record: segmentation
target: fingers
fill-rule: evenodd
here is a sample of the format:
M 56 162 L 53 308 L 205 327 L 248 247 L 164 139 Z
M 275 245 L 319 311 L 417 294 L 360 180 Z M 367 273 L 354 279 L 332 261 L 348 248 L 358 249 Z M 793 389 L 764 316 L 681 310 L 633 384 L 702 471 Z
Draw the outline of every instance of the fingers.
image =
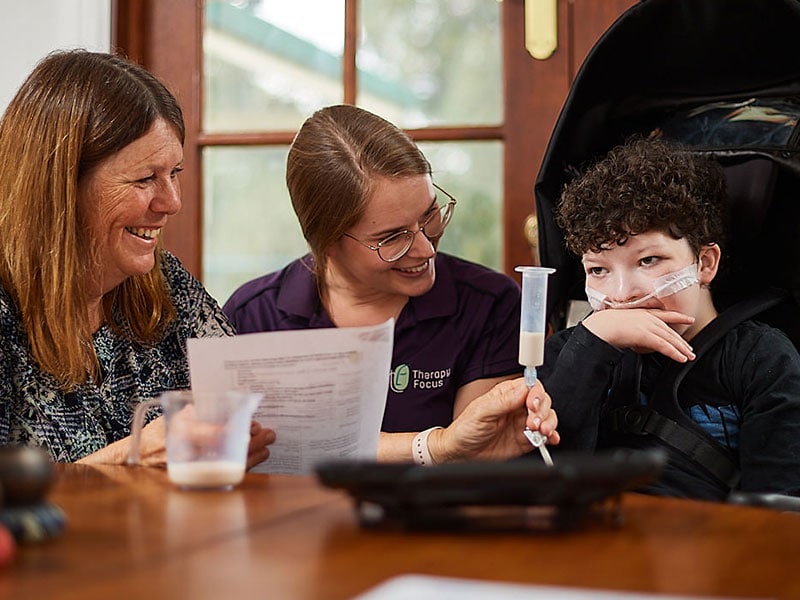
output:
M 269 447 L 264 446 L 254 450 L 248 452 L 246 466 L 246 470 L 250 470 L 257 465 L 268 459 L 270 454 Z
M 656 316 L 660 320 L 667 323 L 676 324 L 683 324 L 690 325 L 694 323 L 695 319 L 694 317 L 677 311 L 657 309 L 642 309 L 645 313 Z
M 536 396 L 528 401 L 528 418 L 526 423 L 529 428 L 534 430 L 538 430 L 542 423 L 542 418 L 541 409 L 542 401 L 540 397 Z M 535 393 L 532 388 L 531 394 Z
M 276 436 L 274 430 L 264 427 L 257 422 L 253 421 L 250 428 L 250 436 L 249 449 L 255 449 L 267 446 L 275 442 Z
M 694 360 L 695 355 L 691 346 L 686 340 L 675 331 L 668 326 L 664 325 L 663 327 L 658 327 L 651 332 L 651 337 L 647 339 L 645 349 L 658 352 L 678 362 L 684 363 L 690 360 Z M 633 349 L 641 351 L 640 346 Z
M 276 436 L 274 430 L 264 427 L 256 421 L 251 421 L 250 430 L 250 439 L 248 447 L 247 466 L 248 470 L 267 459 L 270 454 L 269 445 L 275 442 Z
M 138 454 L 138 464 L 149 467 L 162 467 L 166 466 L 166 438 L 165 419 L 163 416 L 159 416 L 143 427 L 139 441 Z
M 644 312 L 643 342 L 632 348 L 638 351 L 656 351 L 678 362 L 684 363 L 696 357 L 691 346 L 671 325 L 690 324 L 694 322 L 694 318 L 672 311 L 649 310 Z
M 557 431 L 558 420 L 556 411 L 552 409 L 549 409 L 547 417 L 542 422 L 539 428 L 539 431 L 548 438 L 548 443 L 554 445 L 560 443 L 560 436 Z
M 680 329 L 695 322 L 694 318 L 682 313 L 657 309 L 609 309 L 592 314 L 583 321 L 584 326 L 595 335 L 617 348 L 629 348 L 641 353 L 658 352 L 678 362 L 686 362 L 695 358 L 691 345 L 685 340 L 676 328 Z
M 557 444 L 560 440 L 559 434 L 555 431 L 558 423 L 557 413 L 551 407 L 552 401 L 539 380 L 537 384 L 529 390 L 527 398 L 527 405 L 528 413 L 526 424 L 530 429 L 539 431 L 548 438 L 548 442 L 552 444 Z
M 480 402 L 471 402 L 467 408 L 481 411 L 486 416 L 502 416 L 522 407 L 528 394 L 528 389 L 523 378 L 521 377 L 516 379 L 503 381 L 494 386 L 490 391 L 480 398 Z

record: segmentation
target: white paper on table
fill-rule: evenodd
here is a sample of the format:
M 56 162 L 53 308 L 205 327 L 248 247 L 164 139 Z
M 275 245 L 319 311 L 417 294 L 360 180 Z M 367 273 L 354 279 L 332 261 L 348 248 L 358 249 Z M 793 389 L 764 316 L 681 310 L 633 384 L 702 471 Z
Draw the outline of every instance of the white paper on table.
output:
M 406 600 L 410 598 L 417 600 L 563 600 L 726 600 L 721 597 L 674 595 L 652 593 L 619 591 L 524 584 L 444 577 L 416 574 L 408 574 L 393 577 L 357 596 L 354 600 Z
M 189 339 L 187 345 L 192 389 L 196 391 L 224 391 L 229 390 L 261 392 L 264 396 L 253 418 L 276 432 L 276 442 L 270 446 L 270 458 L 254 468 L 252 472 L 308 474 L 319 460 L 338 459 L 375 459 L 388 389 L 393 341 L 394 320 L 390 319 L 381 325 L 365 327 L 333 328 L 244 334 L 231 337 Z

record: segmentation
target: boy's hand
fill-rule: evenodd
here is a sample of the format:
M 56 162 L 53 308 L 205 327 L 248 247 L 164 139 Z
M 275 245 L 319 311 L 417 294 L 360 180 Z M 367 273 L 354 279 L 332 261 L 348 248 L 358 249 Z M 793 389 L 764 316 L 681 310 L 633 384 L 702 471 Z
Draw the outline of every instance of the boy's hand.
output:
M 679 312 L 656 309 L 607 309 L 595 312 L 583 320 L 583 324 L 588 330 L 608 343 L 620 349 L 631 349 L 640 353 L 658 352 L 676 361 L 683 363 L 696 358 L 689 343 L 670 325 L 692 325 L 694 318 Z

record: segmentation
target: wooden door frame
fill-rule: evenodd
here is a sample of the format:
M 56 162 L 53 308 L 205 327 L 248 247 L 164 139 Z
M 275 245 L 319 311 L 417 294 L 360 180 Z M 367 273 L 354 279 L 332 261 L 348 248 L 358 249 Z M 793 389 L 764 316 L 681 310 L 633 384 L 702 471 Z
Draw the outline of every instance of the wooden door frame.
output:
M 186 127 L 186 138 L 184 144 L 184 172 L 194 174 L 201 173 L 202 148 L 198 142 L 202 111 L 199 83 L 201 75 L 202 47 L 200 43 L 202 28 L 202 0 L 112 0 L 112 48 L 144 66 L 163 81 L 176 97 L 182 108 Z M 179 257 L 189 271 L 199 279 L 202 275 L 202 185 L 199 176 L 181 176 L 182 202 L 181 212 L 171 219 L 164 232 L 164 246 Z M 154 26 L 156 23 L 182 23 L 181 27 L 172 29 Z M 192 57 L 189 62 L 175 57 Z M 159 51 L 167 47 L 170 51 Z
M 571 80 L 568 19 L 569 1 L 558 0 L 558 48 L 547 60 L 533 60 L 524 47 L 524 0 L 504 0 L 503 21 L 504 85 L 504 138 L 506 151 L 504 159 L 504 188 L 505 192 L 503 221 L 504 233 L 504 271 L 513 275 L 514 266 L 538 263 L 538 258 L 524 234 L 524 225 L 529 215 L 535 214 L 534 183 L 552 131 Z

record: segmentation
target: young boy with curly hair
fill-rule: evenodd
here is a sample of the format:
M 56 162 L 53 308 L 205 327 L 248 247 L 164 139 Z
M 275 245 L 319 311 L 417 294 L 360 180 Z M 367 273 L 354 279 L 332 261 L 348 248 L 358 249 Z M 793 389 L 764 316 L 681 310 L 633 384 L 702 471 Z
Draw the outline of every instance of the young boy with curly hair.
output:
M 539 371 L 559 415 L 562 448 L 662 447 L 669 453 L 668 465 L 650 491 L 657 494 L 724 500 L 732 490 L 800 495 L 800 357 L 793 343 L 780 331 L 751 319 L 737 325 L 699 359 L 695 355 L 691 340 L 718 317 L 710 287 L 719 269 L 724 239 L 726 190 L 723 168 L 718 163 L 662 141 L 636 138 L 616 148 L 565 187 L 556 215 L 568 249 L 580 257 L 586 274 L 586 293 L 594 311 L 575 327 L 554 334 L 547 342 L 544 366 Z M 670 391 L 663 373 L 697 359 L 680 384 L 672 415 L 650 417 L 654 399 Z M 734 465 L 727 471 L 709 467 L 708 456 L 725 457 L 716 463 Z

